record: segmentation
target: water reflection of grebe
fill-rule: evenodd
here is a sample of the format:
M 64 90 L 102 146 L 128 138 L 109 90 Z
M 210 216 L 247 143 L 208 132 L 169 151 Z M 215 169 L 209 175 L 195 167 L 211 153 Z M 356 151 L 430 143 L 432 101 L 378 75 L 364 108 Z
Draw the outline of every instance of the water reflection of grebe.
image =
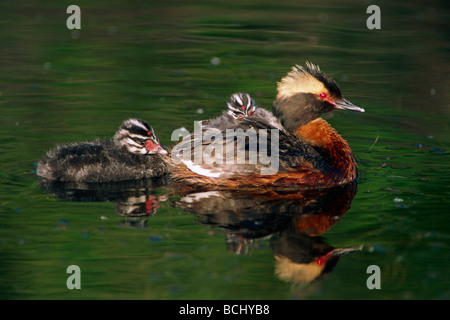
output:
M 342 254 L 354 251 L 361 248 L 335 248 L 325 242 L 320 236 L 339 220 L 350 207 L 351 202 L 356 193 L 356 183 L 329 188 L 302 190 L 267 190 L 241 193 L 236 191 L 215 191 L 181 194 L 181 198 L 175 197 L 170 204 L 195 214 L 197 220 L 202 224 L 215 227 L 223 231 L 226 237 L 227 249 L 237 254 L 246 254 L 253 245 L 256 239 L 269 239 L 275 259 L 275 270 L 278 277 L 285 281 L 305 283 L 317 278 L 333 269 Z M 166 186 L 164 180 L 144 180 L 110 184 L 51 183 L 44 186 L 66 201 L 116 201 L 116 214 L 126 218 L 122 223 L 136 227 L 145 227 L 149 217 L 153 216 L 158 210 L 160 202 L 169 199 L 172 194 L 180 195 L 180 190 Z M 164 190 L 158 190 L 162 185 Z
M 179 200 L 176 205 L 195 214 L 200 223 L 220 228 L 226 235 L 228 250 L 238 254 L 246 254 L 256 239 L 269 239 L 275 258 L 275 270 L 278 277 L 285 281 L 300 283 L 309 282 L 332 270 L 336 265 L 341 255 L 362 249 L 361 247 L 349 248 L 335 248 L 328 244 L 319 236 L 328 230 L 350 207 L 351 202 L 356 193 L 356 183 L 323 189 L 298 190 L 294 192 L 284 192 L 279 193 L 273 190 L 248 193 L 212 191 L 188 194 Z
M 275 258 L 275 272 L 279 278 L 285 281 L 295 283 L 308 283 L 327 273 L 331 272 L 336 265 L 340 257 L 345 254 L 361 250 L 362 246 L 358 247 L 340 248 L 335 248 L 324 242 L 323 237 L 312 237 L 304 233 L 295 231 L 297 230 L 288 229 L 271 238 L 271 245 Z

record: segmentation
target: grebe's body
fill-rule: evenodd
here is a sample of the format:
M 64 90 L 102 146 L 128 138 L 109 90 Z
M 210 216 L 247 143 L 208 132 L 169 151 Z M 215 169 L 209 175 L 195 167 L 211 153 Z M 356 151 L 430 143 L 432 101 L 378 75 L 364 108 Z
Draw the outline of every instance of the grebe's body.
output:
M 268 124 L 269 125 L 271 129 L 285 130 L 283 126 L 277 117 L 275 117 L 273 113 L 261 107 L 258 107 L 254 113 L 254 118 L 264 122 Z
M 94 183 L 144 179 L 149 178 L 159 177 L 168 173 L 167 152 L 161 148 L 152 128 L 146 122 L 136 119 L 129 119 L 122 124 L 116 133 L 113 140 L 99 140 L 62 145 L 48 152 L 46 156 L 38 162 L 37 175 L 46 180 L 53 181 L 90 182 Z
M 176 181 L 198 188 L 202 188 L 285 187 L 293 186 L 310 187 L 324 187 L 342 184 L 354 181 L 357 177 L 357 165 L 348 143 L 324 120 L 318 117 L 323 113 L 336 109 L 347 109 L 361 112 L 365 110 L 344 99 L 338 86 L 332 78 L 323 74 L 317 66 L 307 63 L 305 67 L 296 66 L 278 85 L 278 94 L 273 104 L 273 115 L 267 111 L 269 116 L 237 118 L 228 129 L 254 130 L 258 138 L 267 138 L 266 146 L 277 147 L 277 170 L 268 174 L 262 174 L 262 169 L 268 166 L 267 162 L 253 163 L 250 159 L 251 139 L 245 139 L 246 156 L 243 162 L 237 161 L 237 150 L 245 149 L 237 144 L 239 139 L 230 142 L 228 138 L 222 139 L 222 148 L 217 148 L 217 141 L 210 139 L 203 140 L 201 144 L 195 143 L 196 137 L 192 136 L 191 141 L 185 139 L 178 145 L 184 147 L 191 142 L 191 155 L 196 153 L 195 148 L 201 148 L 202 153 L 210 152 L 212 147 L 223 152 L 223 157 L 216 158 L 214 162 L 199 162 L 192 158 L 185 159 L 184 155 L 178 154 L 183 164 L 176 167 L 173 176 Z M 232 153 L 224 151 L 230 143 L 235 145 Z M 226 132 L 222 129 L 222 136 L 226 137 Z M 256 150 L 261 151 L 260 144 Z

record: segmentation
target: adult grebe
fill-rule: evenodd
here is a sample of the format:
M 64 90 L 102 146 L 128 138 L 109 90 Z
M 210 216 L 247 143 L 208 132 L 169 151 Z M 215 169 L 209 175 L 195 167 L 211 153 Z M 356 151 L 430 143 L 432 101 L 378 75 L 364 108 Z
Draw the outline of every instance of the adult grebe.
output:
M 273 130 L 278 128 L 262 117 L 246 117 L 236 119 L 227 129 L 221 131 L 223 139 L 203 139 L 199 145 L 198 135 L 193 134 L 175 146 L 177 152 L 175 156 L 183 162 L 173 172 L 173 180 L 198 188 L 230 188 L 284 186 L 319 187 L 337 185 L 354 181 L 357 177 L 357 164 L 348 144 L 327 122 L 318 117 L 323 113 L 338 109 L 343 109 L 364 112 L 363 109 L 345 100 L 336 82 L 311 63 L 306 63 L 305 67 L 295 66 L 278 84 L 278 93 L 273 104 L 273 114 L 281 124 L 284 130 Z M 267 152 L 272 158 L 276 152 L 277 169 L 269 174 L 262 174 L 262 169 L 267 168 L 269 163 L 260 161 L 256 163 L 251 161 L 251 152 L 255 147 L 255 141 L 245 137 L 245 145 L 239 147 L 239 138 L 225 136 L 230 129 L 248 133 L 253 129 L 258 139 L 256 149 L 259 153 L 265 148 L 261 147 L 260 138 L 266 138 Z M 184 150 L 190 146 L 190 155 L 198 154 L 199 147 L 202 154 L 214 154 L 214 161 L 198 161 L 198 159 L 186 158 Z M 238 160 L 238 152 L 244 150 L 246 155 Z M 230 154 L 231 144 L 235 144 Z M 203 135 L 207 132 L 203 127 Z

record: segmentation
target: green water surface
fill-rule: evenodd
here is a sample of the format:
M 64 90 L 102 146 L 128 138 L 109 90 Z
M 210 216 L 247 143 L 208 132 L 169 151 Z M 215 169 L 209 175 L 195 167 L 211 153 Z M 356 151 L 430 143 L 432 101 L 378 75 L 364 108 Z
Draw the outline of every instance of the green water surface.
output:
M 65 1 L 20 1 L 0 2 L 0 299 L 449 299 L 450 228 L 449 105 L 449 10 L 447 2 L 377 1 L 381 11 L 381 30 L 369 30 L 366 26 L 368 1 L 362 1 L 128 1 L 75 1 L 81 9 L 82 30 L 68 30 L 66 8 L 73 3 Z M 227 245 L 230 230 L 217 213 L 217 206 L 199 213 L 179 206 L 180 195 L 169 194 L 165 187 L 151 188 L 146 199 L 158 199 L 159 208 L 147 216 L 130 218 L 119 214 L 113 191 L 106 191 L 102 197 L 79 199 L 70 191 L 60 194 L 40 188 L 35 172 L 36 161 L 57 144 L 112 136 L 122 121 L 131 117 L 143 118 L 153 126 L 163 145 L 170 147 L 172 130 L 183 127 L 191 130 L 194 121 L 215 117 L 222 111 L 229 96 L 238 90 L 250 93 L 258 104 L 269 109 L 276 93 L 276 84 L 294 65 L 311 61 L 333 76 L 347 99 L 365 108 L 366 114 L 337 111 L 323 116 L 350 144 L 359 163 L 360 175 L 357 192 L 348 211 L 322 235 L 324 241 L 332 247 L 364 246 L 362 250 L 341 257 L 333 271 L 316 281 L 301 285 L 280 279 L 275 270 L 275 256 L 270 232 L 263 232 L 246 242 L 245 251 L 238 254 Z M 69 290 L 66 285 L 68 265 L 79 265 L 81 272 L 81 290 Z M 371 289 L 366 286 L 369 265 L 378 265 L 381 271 L 381 289 Z M 263 224 L 254 214 L 244 223 Z M 268 227 L 281 217 L 270 217 Z

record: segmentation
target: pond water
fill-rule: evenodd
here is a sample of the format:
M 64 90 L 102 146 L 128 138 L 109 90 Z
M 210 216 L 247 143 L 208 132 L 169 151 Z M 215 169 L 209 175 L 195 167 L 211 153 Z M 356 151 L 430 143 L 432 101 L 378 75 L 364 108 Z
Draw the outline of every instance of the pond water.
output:
M 425 4 L 381 0 L 381 30 L 369 30 L 366 26 L 368 1 L 353 1 L 343 5 L 331 2 L 267 1 L 153 2 L 155 1 L 76 1 L 81 8 L 82 30 L 67 30 L 67 4 L 50 1 L 3 1 L 0 5 L 0 291 L 0 299 L 450 299 L 450 251 L 449 82 L 448 3 L 434 0 Z M 90 188 L 41 186 L 35 174 L 37 160 L 57 144 L 112 136 L 124 118 L 137 117 L 150 122 L 164 146 L 172 146 L 171 133 L 181 126 L 191 130 L 194 121 L 211 118 L 221 113 L 230 94 L 240 91 L 249 92 L 260 106 L 270 109 L 276 90 L 276 83 L 295 65 L 310 61 L 335 78 L 346 98 L 365 108 L 366 114 L 338 111 L 322 116 L 350 143 L 361 170 L 358 185 L 328 191 L 274 195 L 251 193 L 195 195 L 178 194 L 159 181 Z M 352 252 L 342 256 L 324 275 L 312 281 L 295 278 L 287 271 L 329 248 L 354 248 Z M 81 272 L 81 290 L 69 290 L 66 285 L 69 265 L 79 265 Z M 380 289 L 368 289 L 368 266 L 380 267 Z

